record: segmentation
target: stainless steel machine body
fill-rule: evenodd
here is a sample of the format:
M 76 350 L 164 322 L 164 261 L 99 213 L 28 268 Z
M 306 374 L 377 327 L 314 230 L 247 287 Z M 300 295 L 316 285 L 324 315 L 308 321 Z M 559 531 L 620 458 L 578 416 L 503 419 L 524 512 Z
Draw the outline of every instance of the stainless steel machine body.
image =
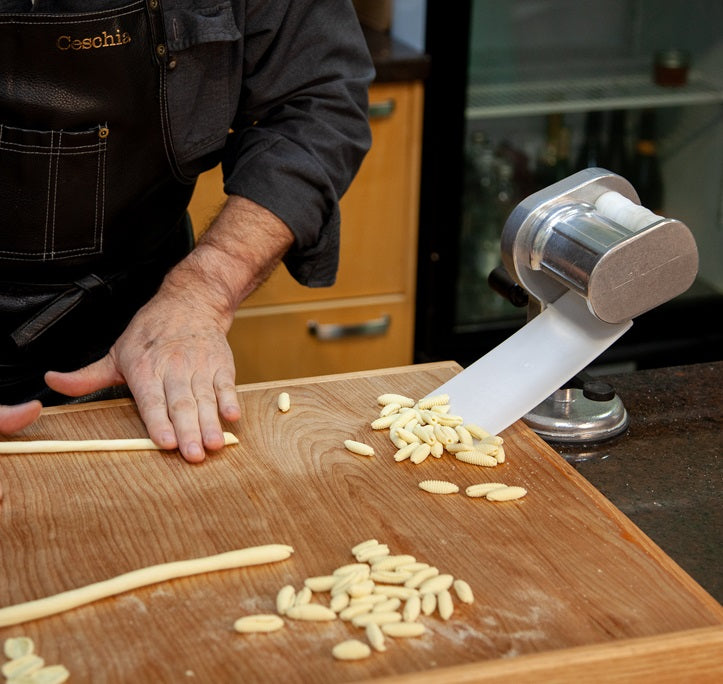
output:
M 584 298 L 591 313 L 604 322 L 617 323 L 628 321 L 684 292 L 694 281 L 698 268 L 698 253 L 694 237 L 686 225 L 675 219 L 659 217 L 640 205 L 636 191 L 626 179 L 603 169 L 594 168 L 584 170 L 527 197 L 511 213 L 503 230 L 501 246 L 503 264 L 512 277 L 531 297 L 529 312 L 539 311 L 571 290 Z M 579 387 L 564 386 L 523 418 L 542 436 L 550 441 L 581 442 L 599 441 L 618 435 L 628 426 L 628 416 L 617 394 L 610 397 L 586 392 L 583 382 Z

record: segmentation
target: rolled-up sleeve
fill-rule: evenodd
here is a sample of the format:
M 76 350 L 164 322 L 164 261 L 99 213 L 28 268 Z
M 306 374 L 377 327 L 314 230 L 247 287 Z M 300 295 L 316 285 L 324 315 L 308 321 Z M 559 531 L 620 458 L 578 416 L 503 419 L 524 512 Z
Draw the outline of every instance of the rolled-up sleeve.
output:
M 300 283 L 310 286 L 326 286 L 334 283 L 338 262 L 340 219 L 339 200 L 350 184 L 371 142 L 367 116 L 368 86 L 375 73 L 351 0 L 247 0 L 244 21 L 244 74 L 240 102 L 224 155 L 225 192 L 240 195 L 260 204 L 282 219 L 295 235 L 295 244 L 284 259 L 288 270 Z

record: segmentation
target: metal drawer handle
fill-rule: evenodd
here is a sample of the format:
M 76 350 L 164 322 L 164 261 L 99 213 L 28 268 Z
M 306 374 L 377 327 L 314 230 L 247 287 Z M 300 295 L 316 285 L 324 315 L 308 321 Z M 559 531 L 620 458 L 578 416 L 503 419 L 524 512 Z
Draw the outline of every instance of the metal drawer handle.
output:
M 383 316 L 360 323 L 352 324 L 329 324 L 321 323 L 312 320 L 307 322 L 307 328 L 310 334 L 319 340 L 326 341 L 345 338 L 357 337 L 380 336 L 385 334 L 388 330 L 391 319 L 391 315 L 385 314 Z
M 388 99 L 377 102 L 370 103 L 368 109 L 368 119 L 376 119 L 387 118 L 391 116 L 395 110 L 396 106 L 396 102 L 394 98 L 388 98 Z

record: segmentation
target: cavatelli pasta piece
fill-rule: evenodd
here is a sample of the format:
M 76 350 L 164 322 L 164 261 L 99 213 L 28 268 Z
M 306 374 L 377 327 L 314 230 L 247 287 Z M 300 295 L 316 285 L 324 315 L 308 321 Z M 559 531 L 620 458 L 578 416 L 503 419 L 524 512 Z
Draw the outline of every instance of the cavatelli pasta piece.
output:
M 344 445 L 347 450 L 358 455 L 365 456 L 374 456 L 374 449 L 370 445 L 354 440 L 348 439 L 344 441 Z
M 277 405 L 279 410 L 284 413 L 289 411 L 290 407 L 290 395 L 286 392 L 281 392 L 278 396 L 277 401 Z
M 416 637 L 425 633 L 426 629 L 422 623 L 418 622 L 400 622 L 382 625 L 381 630 L 385 635 L 393 637 Z
M 381 394 L 377 399 L 377 403 L 381 405 L 386 405 L 391 403 L 395 403 L 399 404 L 403 407 L 407 407 L 411 408 L 415 405 L 415 401 L 411 398 L 400 394 L 390 393 Z
M 241 617 L 234 622 L 234 630 L 239 633 L 267 633 L 281 629 L 284 625 L 284 621 L 280 616 L 272 614 L 258 614 Z
M 481 483 L 468 486 L 465 490 L 466 496 L 473 498 L 478 498 L 485 497 L 490 491 L 507 487 L 508 486 L 502 483 L 493 482 L 491 483 Z
M 469 584 L 465 580 L 457 579 L 453 582 L 453 587 L 456 594 L 460 601 L 466 604 L 470 604 L 474 602 L 474 597 L 473 592 Z
M 518 486 L 508 486 L 508 487 L 492 490 L 486 494 L 486 499 L 490 501 L 494 501 L 498 502 L 515 500 L 523 497 L 527 494 L 527 490 L 525 488 Z
M 461 451 L 455 453 L 455 458 L 460 461 L 465 463 L 487 467 L 494 467 L 498 465 L 498 462 L 495 457 L 476 450 L 470 451 Z
M 451 482 L 440 480 L 426 480 L 419 483 L 419 488 L 430 493 L 439 494 L 447 494 L 456 493 L 459 491 L 459 487 L 455 484 Z
M 444 405 L 449 404 L 449 395 L 445 394 L 440 394 L 425 398 L 421 400 L 417 404 L 419 408 L 423 410 L 430 409 L 434 406 Z

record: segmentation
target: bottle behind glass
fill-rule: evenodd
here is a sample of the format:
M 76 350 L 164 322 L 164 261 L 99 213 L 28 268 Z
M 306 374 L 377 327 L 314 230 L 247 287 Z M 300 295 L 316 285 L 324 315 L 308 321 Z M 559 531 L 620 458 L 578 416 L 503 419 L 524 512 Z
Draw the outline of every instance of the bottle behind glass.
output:
M 662 174 L 657 149 L 655 110 L 645 110 L 641 112 L 630 180 L 638 194 L 642 205 L 655 213 L 663 213 L 664 188 Z
M 563 114 L 555 113 L 547 116 L 547 131 L 541 154 L 537 164 L 536 177 L 538 188 L 544 188 L 570 175 L 570 161 L 569 157 L 570 139 L 570 131 L 565 124 Z
M 608 130 L 608 135 L 602 167 L 629 180 L 631 173 L 631 159 L 629 139 L 627 125 L 628 119 L 626 110 L 615 110 L 609 113 Z
M 603 167 L 604 150 L 603 149 L 603 113 L 600 111 L 591 111 L 586 114 L 585 121 L 584 137 L 576 161 L 576 170 L 581 170 L 586 168 Z

